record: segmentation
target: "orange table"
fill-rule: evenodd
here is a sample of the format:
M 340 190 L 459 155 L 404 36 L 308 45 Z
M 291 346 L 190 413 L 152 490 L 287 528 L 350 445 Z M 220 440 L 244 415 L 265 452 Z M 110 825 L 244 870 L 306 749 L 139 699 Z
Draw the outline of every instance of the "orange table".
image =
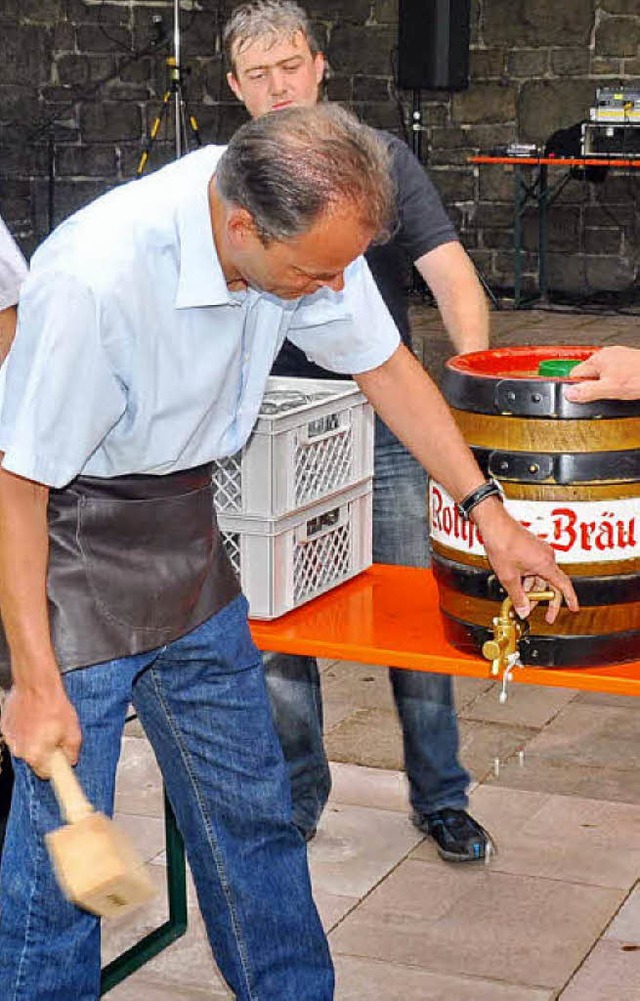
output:
M 437 588 L 431 570 L 376 564 L 357 577 L 280 618 L 268 622 L 251 620 L 253 639 L 261 649 L 443 673 L 487 678 L 491 676 L 488 661 L 461 653 L 446 641 L 438 609 Z M 604 667 L 543 669 L 531 667 L 515 668 L 512 681 L 628 695 L 640 695 L 640 661 Z

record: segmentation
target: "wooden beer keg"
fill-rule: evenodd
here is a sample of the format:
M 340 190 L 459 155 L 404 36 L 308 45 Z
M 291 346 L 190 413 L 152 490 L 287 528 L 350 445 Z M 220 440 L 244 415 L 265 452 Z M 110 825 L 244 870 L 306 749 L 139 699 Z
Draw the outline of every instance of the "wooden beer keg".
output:
M 544 621 L 545 607 L 535 608 L 519 645 L 522 663 L 546 667 L 601 665 L 640 658 L 640 401 L 603 401 L 575 405 L 564 398 L 563 387 L 571 378 L 537 374 L 541 361 L 585 359 L 597 348 L 582 346 L 518 346 L 458 356 L 448 361 L 442 389 L 461 430 L 484 473 L 499 480 L 504 490 L 506 507 L 514 517 L 553 547 L 556 559 L 572 580 L 582 607 L 576 615 L 564 607 L 552 627 Z M 480 652 L 483 643 L 492 636 L 491 627 L 505 593 L 492 572 L 475 525 L 461 519 L 451 498 L 436 482 L 430 482 L 429 499 L 433 564 L 447 639 L 464 652 Z

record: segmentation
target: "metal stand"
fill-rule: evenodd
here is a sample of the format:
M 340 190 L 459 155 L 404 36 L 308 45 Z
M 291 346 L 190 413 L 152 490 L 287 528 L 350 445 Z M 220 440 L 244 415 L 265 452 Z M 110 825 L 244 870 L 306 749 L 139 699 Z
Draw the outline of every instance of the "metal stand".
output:
M 188 134 L 189 129 L 198 147 L 202 145 L 197 121 L 194 114 L 189 109 L 186 96 L 186 78 L 191 71 L 181 64 L 180 15 L 179 0 L 174 0 L 174 19 L 173 52 L 166 60 L 168 71 L 168 86 L 163 96 L 159 112 L 152 124 L 149 134 L 144 143 L 142 153 L 136 171 L 136 177 L 141 177 L 147 165 L 154 144 L 172 103 L 174 108 L 175 140 L 175 156 L 177 160 L 189 149 Z
M 187 898 L 185 853 L 183 841 L 176 822 L 174 814 L 165 791 L 164 798 L 165 822 L 165 836 L 167 863 L 167 888 L 169 915 L 168 920 L 151 931 L 134 945 L 116 958 L 101 971 L 101 995 L 106 993 L 157 955 L 169 945 L 185 934 L 187 929 Z

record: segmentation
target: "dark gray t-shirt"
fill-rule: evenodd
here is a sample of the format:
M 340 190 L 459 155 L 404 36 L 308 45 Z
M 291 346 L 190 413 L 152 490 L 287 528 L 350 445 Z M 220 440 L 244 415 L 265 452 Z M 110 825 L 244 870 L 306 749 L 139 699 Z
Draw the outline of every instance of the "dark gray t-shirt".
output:
M 392 172 L 396 188 L 397 229 L 392 239 L 383 245 L 370 247 L 365 256 L 377 285 L 405 343 L 411 347 L 411 337 L 405 288 L 407 266 L 440 245 L 458 240 L 457 234 L 447 214 L 437 191 L 418 160 L 403 141 L 389 133 L 381 132 L 389 147 L 392 157 Z M 309 361 L 304 353 L 289 341 L 285 341 L 272 369 L 272 374 L 314 378 L 336 378 L 336 375 Z

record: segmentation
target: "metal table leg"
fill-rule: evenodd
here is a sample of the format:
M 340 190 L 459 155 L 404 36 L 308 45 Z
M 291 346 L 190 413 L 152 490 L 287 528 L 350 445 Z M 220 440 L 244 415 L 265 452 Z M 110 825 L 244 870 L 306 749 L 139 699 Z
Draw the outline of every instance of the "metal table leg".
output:
M 102 970 L 101 985 L 101 996 L 113 988 L 176 940 L 184 935 L 187 929 L 186 869 L 184 844 L 176 822 L 174 814 L 165 791 L 164 797 L 165 809 L 165 838 L 167 861 L 167 887 L 169 911 L 169 917 L 166 922 L 154 929 L 133 946 L 117 957 Z

